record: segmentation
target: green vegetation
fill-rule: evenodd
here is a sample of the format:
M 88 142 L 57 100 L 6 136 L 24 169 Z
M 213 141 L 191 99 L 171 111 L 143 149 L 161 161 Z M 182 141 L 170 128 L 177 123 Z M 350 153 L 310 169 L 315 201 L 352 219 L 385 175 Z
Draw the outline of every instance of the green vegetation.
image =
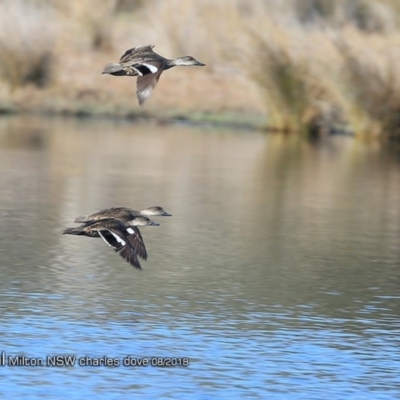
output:
M 105 115 L 128 116 L 136 115 L 185 116 L 218 116 L 235 116 L 234 120 L 248 120 L 251 115 L 258 121 L 265 116 L 270 129 L 288 132 L 321 133 L 339 129 L 373 137 L 400 137 L 400 131 L 400 16 L 400 3 L 396 0 L 285 0 L 171 0 L 167 2 L 160 0 L 72 0 L 66 3 L 55 0 L 1 0 L 0 5 L 0 109 L 85 115 Z M 168 57 L 190 54 L 207 64 L 206 69 L 198 70 L 181 68 L 165 74 L 145 109 L 139 109 L 135 100 L 135 79 L 107 77 L 100 74 L 104 64 L 117 60 L 125 50 L 139 44 L 155 44 L 158 52 Z

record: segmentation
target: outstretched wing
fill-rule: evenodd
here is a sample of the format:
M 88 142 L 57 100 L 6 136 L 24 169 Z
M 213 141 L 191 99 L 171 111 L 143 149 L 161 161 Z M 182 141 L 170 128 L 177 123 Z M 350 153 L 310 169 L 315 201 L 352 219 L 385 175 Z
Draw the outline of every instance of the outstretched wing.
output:
M 103 229 L 98 231 L 100 237 L 104 240 L 106 244 L 113 248 L 116 252 L 119 252 L 122 248 L 126 246 L 126 241 L 119 235 L 107 229 Z
M 121 256 L 123 258 L 128 262 L 135 268 L 140 270 L 141 268 L 141 266 L 136 254 L 127 246 L 125 246 L 119 253 Z
M 149 97 L 156 86 L 162 72 L 161 63 L 158 63 L 157 69 L 155 73 L 145 74 L 142 76 L 138 76 L 137 81 L 137 97 L 140 105 L 142 105 L 147 99 Z M 151 62 L 152 65 L 155 66 L 156 62 Z M 146 63 L 149 64 L 151 63 Z
M 137 57 L 138 54 L 142 52 L 152 51 L 154 47 L 154 45 L 140 45 L 129 49 L 124 52 L 120 59 L 120 63 L 130 62 L 133 58 Z
M 140 230 L 135 226 L 131 226 L 133 227 L 129 227 L 125 230 L 129 233 L 126 237 L 129 243 L 133 248 L 136 254 L 140 257 L 145 260 L 147 259 L 147 253 L 146 249 Z
M 122 229 L 117 229 L 113 230 L 107 229 L 98 230 L 100 236 L 105 242 L 105 243 L 111 247 L 117 252 L 128 262 L 134 267 L 141 270 L 141 266 L 136 253 L 135 249 L 132 245 L 129 240 L 129 234 L 125 235 Z

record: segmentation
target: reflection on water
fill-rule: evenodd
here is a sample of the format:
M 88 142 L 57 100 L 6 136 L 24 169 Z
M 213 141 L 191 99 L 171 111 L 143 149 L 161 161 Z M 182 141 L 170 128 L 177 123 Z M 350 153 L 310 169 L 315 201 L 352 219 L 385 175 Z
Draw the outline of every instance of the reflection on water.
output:
M 245 132 L 121 122 L 64 119 L 16 118 L 0 118 L 0 252 L 1 266 L 0 299 L 2 332 L 0 350 L 9 354 L 43 358 L 52 354 L 71 354 L 80 357 L 189 357 L 190 367 L 0 367 L 0 374 L 6 379 L 0 389 L 3 397 L 62 398 L 67 385 L 70 398 L 92 397 L 109 399 L 111 390 L 116 398 L 137 394 L 143 398 L 200 399 L 231 398 L 323 398 L 327 392 L 334 398 L 366 398 L 393 399 L 400 390 L 399 319 L 400 149 L 376 143 L 369 144 L 346 137 L 334 137 L 314 144 L 297 138 Z M 141 209 L 153 205 L 163 205 L 174 218 L 159 218 L 160 227 L 141 230 L 150 256 L 141 272 L 134 270 L 100 240 L 59 234 L 76 216 L 119 204 Z

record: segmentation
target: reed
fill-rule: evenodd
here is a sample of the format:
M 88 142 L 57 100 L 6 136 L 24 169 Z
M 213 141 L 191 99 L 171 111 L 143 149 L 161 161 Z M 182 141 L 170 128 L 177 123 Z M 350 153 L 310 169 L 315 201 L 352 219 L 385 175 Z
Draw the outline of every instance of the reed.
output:
M 319 9 L 319 24 L 305 26 L 305 22 L 297 19 L 299 11 L 297 7 L 292 15 L 283 19 L 272 19 L 266 15 L 257 15 L 260 21 L 255 28 L 251 28 L 251 38 L 246 47 L 248 51 L 242 67 L 250 72 L 249 76 L 264 93 L 265 108 L 272 128 L 288 131 L 312 132 L 341 129 L 359 134 L 398 136 L 400 125 L 398 114 L 400 107 L 400 73 L 397 69 L 399 33 L 393 28 L 396 17 L 392 14 L 386 19 L 380 14 L 379 24 L 376 15 L 374 21 L 369 11 L 376 6 L 368 1 L 353 2 L 353 14 L 349 14 L 348 3 L 342 2 L 342 10 L 337 9 L 339 2 L 335 4 L 315 1 L 326 7 Z M 343 26 L 333 27 L 332 20 L 339 19 L 340 10 Z M 361 23 L 361 10 L 364 10 L 365 23 Z M 325 27 L 321 27 L 322 14 L 325 19 Z M 307 2 L 303 2 L 300 6 L 305 7 Z
M 400 37 L 393 38 L 390 44 L 385 42 L 380 36 L 370 37 L 369 46 L 365 47 L 364 40 L 360 40 L 360 33 L 354 31 L 334 40 L 335 45 L 342 60 L 340 85 L 338 87 L 342 95 L 342 105 L 354 132 L 361 134 L 397 136 L 400 125 L 398 114 L 400 107 L 400 76 L 397 65 L 400 54 L 398 47 L 400 43 Z
M 249 78 L 253 80 L 262 93 L 268 117 L 268 124 L 270 129 L 288 132 L 293 132 L 314 130 L 324 117 L 319 102 L 326 91 L 321 82 L 315 79 L 315 68 L 303 54 L 296 51 L 298 35 L 295 40 L 277 26 L 265 24 L 263 34 L 253 30 L 249 32 L 250 40 L 249 53 L 243 62 L 243 68 L 249 73 Z

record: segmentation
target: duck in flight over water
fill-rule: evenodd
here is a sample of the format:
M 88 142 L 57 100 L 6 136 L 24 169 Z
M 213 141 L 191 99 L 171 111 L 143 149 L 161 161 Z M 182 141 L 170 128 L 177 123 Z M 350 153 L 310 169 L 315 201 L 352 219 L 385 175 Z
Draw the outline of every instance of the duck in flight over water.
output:
M 102 73 L 117 76 L 137 76 L 137 96 L 139 105 L 143 104 L 151 94 L 155 87 L 163 71 L 176 66 L 205 66 L 205 64 L 198 61 L 194 58 L 190 56 L 185 56 L 174 59 L 167 59 L 158 54 L 153 51 L 154 45 L 140 45 L 125 51 L 118 63 L 110 63 L 105 66 Z
M 114 249 L 124 259 L 137 269 L 142 269 L 138 257 L 147 260 L 147 251 L 140 231 L 137 226 L 158 226 L 159 224 L 154 222 L 147 217 L 143 216 L 139 216 L 131 220 L 124 222 L 115 218 L 106 218 L 95 220 L 85 222 L 78 227 L 72 228 L 66 228 L 62 234 L 67 234 L 94 237 L 101 237 L 105 243 Z

